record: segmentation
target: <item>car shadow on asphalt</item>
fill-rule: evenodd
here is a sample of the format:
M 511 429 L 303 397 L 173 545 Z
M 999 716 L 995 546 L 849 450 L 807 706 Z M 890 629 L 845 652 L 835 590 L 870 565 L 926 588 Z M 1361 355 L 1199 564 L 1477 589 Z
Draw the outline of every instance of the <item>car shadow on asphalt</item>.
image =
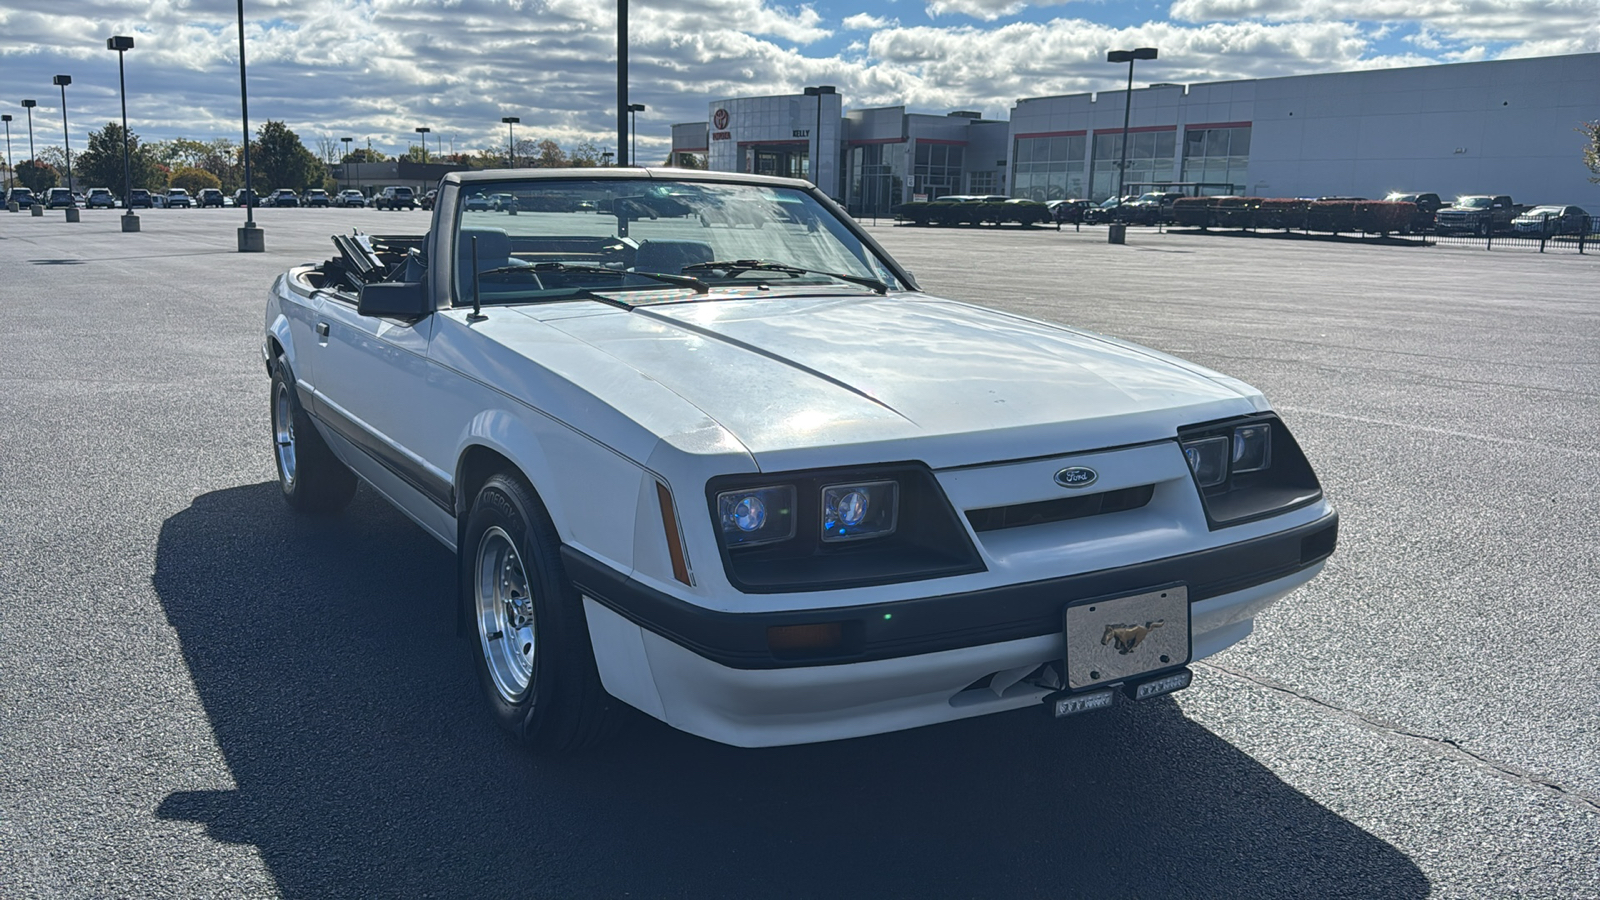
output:
M 344 515 L 319 521 L 290 514 L 270 482 L 204 494 L 161 527 L 154 582 L 237 788 L 173 792 L 155 812 L 161 819 L 201 823 L 216 840 L 255 846 L 286 897 L 1022 897 L 1423 897 L 1430 889 L 1420 870 L 1399 851 L 1301 794 L 1164 700 L 1056 721 L 1037 708 L 871 738 L 799 747 L 741 751 L 685 735 L 640 715 L 619 740 L 581 758 L 531 757 L 498 732 L 485 713 L 453 615 L 454 557 L 364 487 Z

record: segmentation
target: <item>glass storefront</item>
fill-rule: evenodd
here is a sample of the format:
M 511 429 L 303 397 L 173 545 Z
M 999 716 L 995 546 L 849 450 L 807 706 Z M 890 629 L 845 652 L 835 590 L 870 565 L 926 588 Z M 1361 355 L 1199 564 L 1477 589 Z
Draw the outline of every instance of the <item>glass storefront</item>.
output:
M 1189 182 L 1202 182 L 1235 185 L 1231 190 L 1223 187 L 1207 188 L 1202 192 L 1211 194 L 1230 193 L 1246 190 L 1251 133 L 1250 126 L 1215 128 L 1192 128 L 1186 131 L 1184 143 L 1183 180 Z
M 847 208 L 851 215 L 859 217 L 886 216 L 901 203 L 905 185 L 906 143 L 881 143 L 852 146 L 847 154 L 848 170 Z
M 913 193 L 926 195 L 928 200 L 932 200 L 947 194 L 961 193 L 965 148 L 961 145 L 916 141 L 915 166 L 913 174 Z
M 1127 167 L 1122 180 L 1124 184 L 1143 182 L 1171 182 L 1175 163 L 1176 129 L 1156 131 L 1136 131 L 1129 134 L 1126 163 Z M 1098 201 L 1114 196 L 1118 186 L 1118 168 L 1123 150 L 1123 134 L 1119 132 L 1095 134 L 1093 150 L 1093 178 L 1090 198 Z
M 1084 181 L 1086 136 L 1080 135 L 1018 138 L 1015 142 L 1014 153 L 1015 166 L 1011 196 L 1039 201 L 1084 198 Z

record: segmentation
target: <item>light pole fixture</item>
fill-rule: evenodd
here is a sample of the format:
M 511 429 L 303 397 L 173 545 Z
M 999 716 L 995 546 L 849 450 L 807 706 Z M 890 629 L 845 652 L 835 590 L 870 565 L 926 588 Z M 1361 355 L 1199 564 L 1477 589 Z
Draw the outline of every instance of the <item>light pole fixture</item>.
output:
M 631 138 L 630 151 L 630 156 L 632 164 L 638 166 L 637 153 L 637 140 L 636 117 L 636 113 L 647 110 L 645 104 L 629 104 L 627 108 L 630 115 L 630 134 Z
M 70 192 L 75 188 L 72 172 L 71 158 L 66 105 L 65 87 L 72 83 L 71 75 L 55 75 L 52 83 L 61 88 L 64 143 L 68 183 L 68 188 Z M 77 209 L 74 204 L 73 209 Z
M 837 94 L 836 86 L 825 85 L 804 88 L 804 94 L 815 98 L 816 106 L 816 123 L 813 135 L 815 149 L 811 161 L 812 178 L 814 186 L 820 186 L 821 128 L 821 123 L 823 96 Z
M 606 150 L 601 153 L 601 167 L 607 167 L 611 165 L 611 161 L 614 155 L 612 151 Z
M 514 125 L 520 123 L 520 118 L 515 116 L 502 117 L 501 122 L 508 125 L 508 162 L 510 168 L 515 168 L 515 152 Z
M 413 130 L 421 136 L 423 159 L 423 163 L 427 165 L 428 159 L 428 152 L 426 146 L 426 135 L 431 132 L 431 128 L 425 126 L 416 128 Z
M 15 186 L 15 174 L 14 169 L 15 163 L 11 148 L 9 125 L 13 118 L 11 114 L 0 114 L 0 121 L 4 122 L 6 134 L 6 164 L 10 173 L 7 185 L 8 189 Z
M 339 140 L 345 145 L 345 153 L 341 168 L 341 172 L 344 177 L 345 185 L 347 189 L 350 182 L 349 174 L 350 158 L 351 153 L 350 146 L 354 140 L 353 137 L 343 137 Z
M 1131 119 L 1131 96 L 1134 64 L 1136 60 L 1155 60 L 1159 51 L 1155 48 L 1140 48 L 1129 51 L 1117 50 L 1108 52 L 1108 62 L 1119 63 L 1128 62 L 1128 80 L 1125 95 L 1125 117 L 1121 140 L 1121 155 L 1118 172 L 1117 203 L 1119 207 L 1122 203 L 1128 144 L 1128 131 Z
M 253 212 L 257 200 L 253 189 L 248 118 L 244 14 L 243 0 L 237 0 L 238 29 L 240 60 L 241 106 L 243 130 L 244 196 L 247 212 L 246 224 L 237 230 L 237 252 L 264 252 L 264 232 L 254 223 Z
M 118 52 L 119 68 L 119 83 L 121 94 L 123 150 L 125 177 L 124 192 L 124 215 L 122 225 L 124 232 L 137 232 L 139 228 L 139 221 L 131 206 L 131 166 L 130 139 L 127 121 L 125 71 L 124 64 L 125 52 L 134 48 L 134 39 L 129 36 L 113 36 L 107 40 L 107 49 Z
M 27 110 L 27 119 L 29 127 L 30 155 L 30 159 L 37 160 L 36 152 L 34 148 L 33 130 L 31 120 L 31 110 L 37 106 L 37 101 L 32 99 L 25 99 L 21 101 L 21 106 Z

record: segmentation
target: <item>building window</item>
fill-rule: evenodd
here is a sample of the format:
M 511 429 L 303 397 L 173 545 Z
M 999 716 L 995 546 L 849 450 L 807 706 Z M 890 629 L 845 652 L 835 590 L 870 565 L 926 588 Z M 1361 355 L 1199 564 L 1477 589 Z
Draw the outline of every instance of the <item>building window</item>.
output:
M 1082 135 L 1020 138 L 1015 141 L 1012 196 L 1040 201 L 1080 198 L 1084 196 L 1084 177 L 1086 138 Z
M 992 195 L 996 193 L 997 172 L 992 171 L 981 171 L 970 173 L 967 193 L 977 195 Z
M 918 141 L 916 145 L 913 175 L 913 193 L 926 195 L 929 200 L 960 191 L 964 160 L 964 146 Z
M 1136 131 L 1127 135 L 1126 169 L 1122 176 L 1121 182 L 1125 190 L 1132 193 L 1154 183 L 1170 183 L 1174 169 L 1176 146 L 1176 129 L 1159 131 Z M 1101 200 L 1114 196 L 1118 187 L 1118 168 L 1122 159 L 1124 134 L 1120 133 L 1103 133 L 1095 135 L 1094 146 L 1093 179 L 1091 199 Z
M 1194 128 L 1186 131 L 1184 145 L 1183 180 L 1187 182 L 1199 182 L 1211 185 L 1200 190 L 1205 194 L 1229 194 L 1244 189 L 1248 183 L 1247 172 L 1251 134 L 1250 126 L 1226 128 Z
M 856 217 L 887 215 L 903 201 L 906 145 L 902 143 L 889 144 L 873 144 L 851 147 L 847 156 L 849 167 L 847 205 L 848 211 Z

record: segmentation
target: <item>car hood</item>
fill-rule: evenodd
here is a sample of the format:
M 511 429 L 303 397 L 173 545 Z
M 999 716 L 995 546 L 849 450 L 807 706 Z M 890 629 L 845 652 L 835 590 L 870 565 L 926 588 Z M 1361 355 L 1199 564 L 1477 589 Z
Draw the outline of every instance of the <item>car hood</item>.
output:
M 596 304 L 533 306 L 520 310 L 664 386 L 725 429 L 767 468 L 803 462 L 776 458 L 825 447 L 897 441 L 939 444 L 945 452 L 918 446 L 916 457 L 950 464 L 995 458 L 994 441 L 1008 441 L 1005 459 L 1169 438 L 1177 426 L 1266 408 L 1260 394 L 1242 383 L 1141 347 L 972 305 L 915 294 L 847 297 L 786 296 L 646 305 L 628 310 Z M 615 382 L 601 373 L 567 373 L 580 384 L 599 386 Z M 515 348 L 537 360 L 539 341 L 529 334 L 529 346 Z

